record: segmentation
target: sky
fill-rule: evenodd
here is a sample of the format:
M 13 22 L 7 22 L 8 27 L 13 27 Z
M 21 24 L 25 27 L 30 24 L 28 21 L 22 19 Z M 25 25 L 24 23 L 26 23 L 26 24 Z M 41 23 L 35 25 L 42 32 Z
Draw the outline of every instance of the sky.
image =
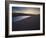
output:
M 14 13 L 21 13 L 28 14 L 32 14 L 36 15 L 40 14 L 40 8 L 36 8 L 26 7 L 12 7 L 13 14 Z

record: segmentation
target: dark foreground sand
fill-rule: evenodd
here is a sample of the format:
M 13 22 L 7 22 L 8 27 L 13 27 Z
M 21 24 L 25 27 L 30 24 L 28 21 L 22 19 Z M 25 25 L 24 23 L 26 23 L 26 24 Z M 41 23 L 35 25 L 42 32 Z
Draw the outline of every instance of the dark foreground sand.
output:
M 20 21 L 14 22 L 14 21 L 12 22 L 12 31 L 24 31 L 24 30 L 40 30 L 40 15 L 31 15 L 32 16 L 26 19 L 24 19 Z M 15 17 L 13 16 L 13 17 Z M 15 19 L 13 18 L 13 19 Z

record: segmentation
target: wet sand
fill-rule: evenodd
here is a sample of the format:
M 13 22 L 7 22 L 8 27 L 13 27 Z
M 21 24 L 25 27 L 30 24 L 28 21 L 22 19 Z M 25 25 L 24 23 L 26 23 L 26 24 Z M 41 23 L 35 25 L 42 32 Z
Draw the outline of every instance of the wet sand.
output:
M 30 15 L 31 17 L 24 19 L 20 21 L 14 22 L 12 19 L 12 31 L 19 31 L 30 30 L 40 30 L 40 15 Z M 19 16 L 17 14 L 15 15 L 12 16 L 15 17 Z M 20 15 L 22 16 L 23 15 L 19 14 Z M 14 19 L 15 18 L 13 18 L 13 19 Z

